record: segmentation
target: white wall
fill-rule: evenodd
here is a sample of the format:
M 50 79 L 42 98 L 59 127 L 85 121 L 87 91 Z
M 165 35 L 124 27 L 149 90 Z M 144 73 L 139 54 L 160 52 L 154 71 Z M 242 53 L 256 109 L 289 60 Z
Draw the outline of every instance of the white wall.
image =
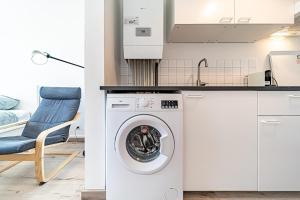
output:
M 104 0 L 87 0 L 85 4 L 86 16 L 85 14 L 86 21 L 85 30 L 86 34 L 85 53 L 85 64 L 86 68 L 85 75 L 86 101 L 85 127 L 86 135 L 85 147 L 86 151 L 85 164 L 85 190 L 105 190 L 105 93 L 99 90 L 100 85 L 104 85 L 104 7 Z
M 32 50 L 36 49 L 46 51 L 52 55 L 82 65 L 84 64 L 84 0 L 1 0 L 0 5 L 0 20 L 1 24 L 0 33 L 0 53 L 1 57 L 0 64 L 1 73 L 0 84 L 0 94 L 11 96 L 21 100 L 20 108 L 34 112 L 37 106 L 37 86 L 78 86 L 84 89 L 84 70 L 51 60 L 45 66 L 38 66 L 33 64 L 30 59 Z M 83 98 L 80 111 L 83 112 L 84 102 Z M 79 126 L 83 127 L 82 121 Z
M 105 28 L 104 26 L 105 33 L 105 60 L 104 58 L 105 66 L 105 84 L 110 85 L 115 85 L 119 82 L 120 76 L 120 46 L 120 42 L 122 35 L 122 27 L 121 12 L 119 12 L 121 8 L 121 1 L 117 0 L 105 0 Z

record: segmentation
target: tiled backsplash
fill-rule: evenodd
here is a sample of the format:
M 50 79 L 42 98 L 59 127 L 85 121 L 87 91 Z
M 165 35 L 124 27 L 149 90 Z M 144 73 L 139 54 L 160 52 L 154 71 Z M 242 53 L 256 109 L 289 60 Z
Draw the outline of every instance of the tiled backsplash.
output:
M 227 86 L 241 86 L 245 85 L 244 77 L 248 75 L 257 71 L 257 60 L 254 58 L 247 58 L 243 59 L 224 59 L 208 60 L 209 67 L 205 68 L 203 62 L 201 68 L 201 81 L 208 83 L 208 85 L 213 86 L 218 86 L 222 85 Z M 198 60 L 162 60 L 159 67 L 159 85 L 164 86 L 173 86 L 180 85 L 191 86 L 196 85 L 197 77 L 197 72 Z M 121 67 L 121 85 L 132 85 L 132 74 L 130 69 L 126 65 Z

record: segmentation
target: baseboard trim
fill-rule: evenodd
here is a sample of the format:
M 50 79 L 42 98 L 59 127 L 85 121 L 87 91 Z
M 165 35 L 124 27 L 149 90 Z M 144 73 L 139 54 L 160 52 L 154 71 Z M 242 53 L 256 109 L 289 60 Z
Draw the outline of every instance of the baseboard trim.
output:
M 86 190 L 81 192 L 81 200 L 106 200 L 106 191 L 104 190 Z
M 77 142 L 84 143 L 85 142 L 85 138 L 83 137 L 78 137 L 78 138 L 71 136 L 68 141 L 71 142 Z

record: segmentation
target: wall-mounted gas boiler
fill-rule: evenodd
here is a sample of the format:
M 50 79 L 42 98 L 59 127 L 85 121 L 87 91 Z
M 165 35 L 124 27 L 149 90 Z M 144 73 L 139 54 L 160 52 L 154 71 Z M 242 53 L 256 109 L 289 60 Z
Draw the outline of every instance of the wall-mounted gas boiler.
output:
M 161 59 L 163 52 L 164 28 L 164 0 L 123 0 L 123 34 L 124 56 L 125 59 Z

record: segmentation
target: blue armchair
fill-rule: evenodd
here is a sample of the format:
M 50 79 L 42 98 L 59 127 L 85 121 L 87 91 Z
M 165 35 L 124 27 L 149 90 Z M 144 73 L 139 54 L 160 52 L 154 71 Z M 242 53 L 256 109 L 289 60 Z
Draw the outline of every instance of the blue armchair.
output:
M 23 161 L 35 161 L 35 172 L 38 183 L 42 184 L 47 182 L 58 174 L 61 169 L 75 158 L 80 152 L 62 153 L 55 153 L 52 155 L 59 155 L 68 156 L 67 159 L 46 177 L 44 173 L 44 163 L 45 147 L 64 143 L 68 141 L 70 125 L 76 122 L 79 118 L 78 110 L 79 108 L 81 96 L 81 88 L 66 88 L 42 87 L 40 90 L 40 95 L 42 100 L 38 108 L 31 118 L 26 124 L 21 136 L 5 137 L 0 138 L 0 161 L 12 161 L 14 162 L 0 170 L 0 174 Z

